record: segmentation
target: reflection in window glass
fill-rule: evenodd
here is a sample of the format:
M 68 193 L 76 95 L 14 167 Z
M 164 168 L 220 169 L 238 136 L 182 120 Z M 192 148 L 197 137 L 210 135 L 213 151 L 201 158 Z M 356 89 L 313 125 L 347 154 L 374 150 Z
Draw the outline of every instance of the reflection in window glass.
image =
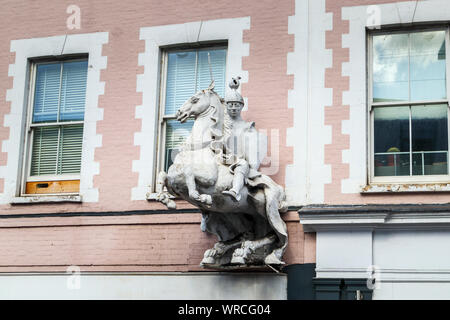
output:
M 394 34 L 390 35 L 373 36 L 373 102 L 399 101 L 407 101 L 409 97 L 409 72 L 408 67 L 409 61 L 408 34 Z
M 410 149 L 409 126 L 409 107 L 403 106 L 401 107 L 378 107 L 374 109 L 374 125 L 375 167 L 375 176 L 401 176 L 410 175 Z
M 411 174 L 415 176 L 419 175 L 441 175 L 448 174 L 448 126 L 447 105 L 419 105 L 421 106 L 383 107 L 374 108 L 374 176 L 407 176 Z
M 447 105 L 431 105 L 427 106 L 411 106 L 412 124 L 411 130 L 412 134 L 412 144 L 413 160 L 412 167 L 413 175 L 430 175 L 447 174 L 448 135 L 447 109 Z
M 372 36 L 372 68 L 373 122 L 374 156 L 373 160 L 374 176 L 415 176 L 448 175 L 448 104 L 438 104 L 447 99 L 446 86 L 446 31 L 442 30 L 427 31 L 378 35 Z
M 428 32 L 417 32 L 406 34 L 393 34 L 373 36 L 373 102 L 416 101 L 438 100 L 446 99 L 446 64 L 445 31 L 430 31 Z
M 445 31 L 435 31 L 433 32 L 427 32 L 411 33 L 411 53 L 410 61 L 411 101 L 438 100 L 446 98 L 446 69 L 445 46 Z

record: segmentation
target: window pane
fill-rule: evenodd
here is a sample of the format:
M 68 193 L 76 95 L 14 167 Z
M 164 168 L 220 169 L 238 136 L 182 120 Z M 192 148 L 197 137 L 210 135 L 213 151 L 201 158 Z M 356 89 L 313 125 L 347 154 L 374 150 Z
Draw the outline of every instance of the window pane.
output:
M 211 70 L 215 81 L 215 90 L 220 96 L 224 97 L 225 92 L 226 74 L 226 49 L 206 49 L 192 50 L 181 52 L 168 52 L 166 93 L 164 115 L 174 115 L 186 100 L 200 90 L 207 89 L 211 82 Z M 164 170 L 168 169 L 179 150 L 180 146 L 190 134 L 194 120 L 188 120 L 186 123 L 182 124 L 174 120 L 168 120 L 166 123 L 166 137 L 164 165 Z
M 73 174 L 80 173 L 81 163 L 82 144 L 83 134 L 83 125 L 71 126 L 61 127 L 57 126 L 51 127 L 38 127 L 34 129 L 33 144 L 30 176 L 65 174 Z
M 189 120 L 184 123 L 179 122 L 175 120 L 169 120 L 166 124 L 166 128 L 165 159 L 164 170 L 167 171 L 167 170 L 173 162 L 176 155 L 179 151 L 179 148 L 182 144 L 187 138 L 191 132 L 194 121 L 193 120 Z
M 88 61 L 78 61 L 76 62 L 65 62 L 63 65 L 63 69 L 61 91 L 60 114 L 60 121 L 71 121 L 82 120 L 84 119 L 85 99 L 87 79 Z
M 410 175 L 410 170 L 409 119 L 409 107 L 378 107 L 374 109 L 374 162 L 375 176 L 401 176 Z
M 215 50 L 205 50 L 199 51 L 198 66 L 198 79 L 197 90 L 207 89 L 211 82 L 210 68 L 208 61 L 208 53 L 210 54 L 210 58 L 212 74 L 215 81 L 215 91 L 222 97 L 224 97 L 225 89 L 225 76 L 226 72 L 225 68 L 226 56 L 226 49 L 217 49 Z
M 33 142 L 32 156 L 31 165 L 31 176 L 52 174 L 56 173 L 57 156 L 58 140 L 58 127 L 39 127 L 34 129 Z
M 57 117 L 60 85 L 60 76 L 61 66 L 60 62 L 55 64 L 41 64 L 37 65 L 35 90 L 34 95 L 33 120 L 34 123 L 43 122 L 49 122 L 56 121 Z
M 410 64 L 411 80 L 411 101 L 434 100 L 446 99 L 446 68 L 445 31 L 436 31 L 430 32 L 411 33 L 411 60 Z
M 78 125 L 76 126 L 70 126 L 62 127 L 60 135 L 60 142 L 58 160 L 58 170 L 57 174 L 73 174 L 80 173 L 81 165 L 82 148 L 83 132 L 83 125 Z
M 185 52 L 174 52 L 168 54 L 167 79 L 166 87 L 165 106 L 165 115 L 170 115 L 175 114 L 185 101 L 196 93 L 195 73 L 196 67 L 196 51 L 187 51 Z
M 168 53 L 167 80 L 166 86 L 165 109 L 164 115 L 173 115 L 182 105 L 185 101 L 199 91 L 207 88 L 211 82 L 211 76 L 208 58 L 208 52 L 210 55 L 210 59 L 212 72 L 215 82 L 215 90 L 219 95 L 223 97 L 225 92 L 225 81 L 226 49 L 211 49 L 194 50 L 181 52 L 174 52 Z
M 447 105 L 430 105 L 426 106 L 411 106 L 412 118 L 412 139 L 413 161 L 413 175 L 428 175 L 447 174 L 448 133 L 447 110 Z
M 407 101 L 409 97 L 409 86 L 408 82 L 409 76 L 408 66 L 409 62 L 408 34 L 394 34 L 390 35 L 373 36 L 373 102 L 398 101 Z

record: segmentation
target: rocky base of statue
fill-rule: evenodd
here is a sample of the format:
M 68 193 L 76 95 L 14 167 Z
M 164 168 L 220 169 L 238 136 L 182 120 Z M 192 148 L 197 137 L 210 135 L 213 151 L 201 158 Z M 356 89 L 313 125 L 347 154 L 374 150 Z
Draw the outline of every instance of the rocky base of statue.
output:
M 224 242 L 217 242 L 214 247 L 205 251 L 203 259 L 200 266 L 206 267 L 223 268 L 242 265 L 249 266 L 272 265 L 281 265 L 285 264 L 281 260 L 283 252 L 274 248 L 274 243 L 276 240 L 276 235 L 272 235 L 265 238 L 253 241 L 246 240 L 226 243 Z

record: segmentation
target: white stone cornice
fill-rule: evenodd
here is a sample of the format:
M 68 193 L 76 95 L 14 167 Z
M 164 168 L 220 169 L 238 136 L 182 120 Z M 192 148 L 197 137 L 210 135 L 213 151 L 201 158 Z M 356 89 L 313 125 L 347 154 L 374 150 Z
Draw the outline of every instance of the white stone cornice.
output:
M 356 230 L 379 229 L 399 229 L 410 230 L 411 228 L 420 229 L 450 229 L 450 211 L 448 212 L 412 212 L 400 213 L 378 212 L 338 213 L 305 213 L 299 212 L 300 222 L 303 225 L 305 232 L 327 231 L 338 230 Z
M 415 283 L 426 282 L 431 283 L 435 282 L 439 283 L 446 282 L 450 282 L 450 270 L 446 269 L 422 269 L 412 268 L 408 269 L 400 268 L 393 269 L 385 268 L 379 268 L 375 270 L 375 273 L 370 272 L 370 268 L 366 269 L 362 268 L 316 268 L 316 274 L 320 275 L 320 278 L 333 278 L 337 279 L 342 278 L 375 278 L 378 283 L 382 283 L 405 282 L 409 283 L 413 282 Z
M 312 232 L 326 230 L 357 228 L 360 229 L 374 228 L 385 223 L 388 213 L 299 213 L 300 218 L 300 222 L 303 226 L 305 232 Z

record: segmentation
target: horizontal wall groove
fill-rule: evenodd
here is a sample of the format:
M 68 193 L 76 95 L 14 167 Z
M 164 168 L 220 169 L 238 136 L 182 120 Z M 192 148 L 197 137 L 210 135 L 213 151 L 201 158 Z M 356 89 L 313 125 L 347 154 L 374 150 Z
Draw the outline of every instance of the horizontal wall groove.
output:
M 94 264 L 96 265 L 90 264 L 76 264 L 77 267 L 147 267 L 160 267 L 181 266 L 189 266 L 184 263 L 170 264 L 169 263 L 165 264 L 128 264 L 124 263 L 122 264 Z M 29 268 L 38 267 L 70 267 L 75 265 L 66 265 L 68 264 L 56 265 L 52 264 L 46 265 L 42 264 L 32 265 L 1 265 L 0 263 L 0 268 L 17 267 L 25 267 Z
M 148 226 L 171 225 L 198 225 L 202 222 L 200 212 L 196 209 L 184 209 L 182 210 L 162 210 L 115 212 L 90 212 L 43 214 L 23 214 L 0 216 L 0 229 L 31 228 L 42 228 L 71 227 L 75 228 L 96 226 L 103 227 L 114 226 L 118 225 L 125 226 Z M 290 211 L 282 214 L 283 220 L 288 223 L 299 223 L 299 218 L 296 211 Z
M 174 210 L 169 209 L 165 210 L 142 210 L 130 211 L 108 212 L 78 212 L 56 213 L 49 213 L 27 214 L 16 214 L 0 215 L 0 219 L 21 218 L 32 218 L 55 217 L 86 217 L 115 216 L 122 216 L 143 215 L 166 214 L 196 213 L 200 213 L 199 209 L 188 209 Z

